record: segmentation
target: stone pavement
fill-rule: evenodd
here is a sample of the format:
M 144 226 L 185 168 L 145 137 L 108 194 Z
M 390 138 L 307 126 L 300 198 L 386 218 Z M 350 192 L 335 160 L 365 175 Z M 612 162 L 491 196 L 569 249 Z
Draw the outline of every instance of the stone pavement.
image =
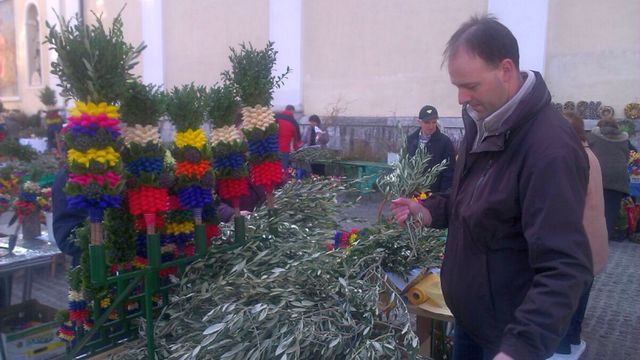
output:
M 581 358 L 586 360 L 619 359 L 640 359 L 640 244 L 626 242 L 622 243 L 610 243 L 610 253 L 607 265 L 604 271 L 596 277 L 591 293 L 583 325 L 583 338 L 587 344 L 587 349 Z
M 582 339 L 587 342 L 587 348 L 580 360 L 635 360 L 640 359 L 640 244 L 625 242 L 623 243 L 610 243 L 610 251 L 608 263 L 604 271 L 596 277 L 591 293 L 583 325 Z M 339 221 L 346 230 L 352 227 L 362 228 L 376 221 L 378 209 L 382 198 L 378 193 L 363 196 L 354 208 L 345 208 Z M 361 223 L 354 222 L 350 217 L 356 217 L 365 221 Z M 388 203 L 383 213 L 389 215 Z

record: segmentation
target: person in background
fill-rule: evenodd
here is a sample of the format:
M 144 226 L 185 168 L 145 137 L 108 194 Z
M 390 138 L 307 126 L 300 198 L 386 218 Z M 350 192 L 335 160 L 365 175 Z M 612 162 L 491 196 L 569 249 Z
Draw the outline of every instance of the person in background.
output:
M 406 198 L 393 199 L 391 209 L 396 221 L 403 226 L 408 219 L 421 219 L 424 226 L 449 229 L 441 272 L 441 282 L 444 298 L 456 320 L 453 347 L 453 360 L 471 360 L 544 359 L 552 355 L 566 333 L 581 296 L 593 278 L 592 258 L 583 220 L 589 173 L 588 159 L 583 147 L 571 126 L 551 105 L 551 95 L 540 72 L 520 70 L 518 42 L 509 29 L 491 16 L 471 17 L 448 40 L 444 56 L 451 82 L 457 89 L 465 132 L 458 153 L 452 188 L 449 193 L 434 194 L 421 204 Z
M 75 209 L 68 208 L 66 195 L 63 189 L 67 181 L 68 177 L 67 169 L 63 167 L 56 174 L 52 188 L 52 213 L 53 217 L 52 221 L 54 236 L 57 246 L 63 253 L 72 257 L 72 265 L 76 267 L 79 263 L 81 253 L 80 248 L 73 243 L 70 236 L 74 229 L 81 226 L 88 216 L 87 212 Z
M 585 229 L 591 250 L 594 276 L 598 274 L 603 270 L 608 258 L 608 239 L 604 211 L 604 202 L 601 167 L 595 155 L 591 150 L 588 144 L 583 119 L 573 112 L 564 112 L 563 116 L 570 122 L 582 142 L 589 161 L 589 179 L 583 218 L 583 225 Z M 567 332 L 550 360 L 557 360 L 566 359 L 568 355 L 573 359 L 578 359 L 586 348 L 586 342 L 581 339 L 582 323 L 584 318 L 593 281 L 593 279 L 582 294 L 577 308 L 573 315 Z
M 604 198 L 605 214 L 608 236 L 610 241 L 623 241 L 627 238 L 624 232 L 616 231 L 616 223 L 619 216 L 622 199 L 629 194 L 629 178 L 627 170 L 627 165 L 630 148 L 628 134 L 620 131 L 616 121 L 610 118 L 600 120 L 587 136 L 587 140 L 591 149 L 599 161 L 602 172 L 602 180 L 604 192 Z
M 266 194 L 262 188 L 254 185 L 249 181 L 249 194 L 240 198 L 240 211 L 241 215 L 245 216 L 250 214 L 258 207 L 262 205 L 266 200 Z M 217 211 L 220 221 L 227 223 L 231 221 L 235 213 L 235 210 L 229 201 L 221 201 L 217 208 Z
M 317 142 L 317 138 L 319 134 L 323 133 L 322 129 L 320 128 L 321 124 L 321 120 L 320 120 L 319 116 L 314 114 L 309 117 L 308 122 L 309 120 L 309 125 L 306 129 L 302 137 L 302 141 L 305 146 L 312 146 L 319 145 Z
M 425 169 L 425 173 L 434 166 L 440 163 L 444 160 L 447 160 L 447 165 L 445 169 L 441 171 L 430 189 L 433 193 L 444 192 L 448 191 L 451 187 L 453 178 L 453 171 L 455 167 L 455 151 L 452 141 L 438 129 L 438 113 L 436 108 L 430 105 L 426 105 L 419 111 L 418 118 L 419 129 L 418 129 L 407 137 L 407 150 L 408 156 L 413 157 L 419 146 L 425 147 L 431 157 Z
M 309 118 L 309 125 L 306 130 L 302 138 L 302 141 L 305 146 L 319 146 L 323 148 L 325 147 L 328 141 L 328 135 L 326 131 L 322 129 L 321 121 L 318 115 L 313 114 Z M 310 163 L 311 173 L 318 175 L 325 175 L 325 165 L 318 163 Z
M 275 115 L 276 120 L 278 124 L 278 137 L 279 149 L 281 156 L 282 167 L 285 172 L 285 176 L 286 176 L 289 163 L 289 156 L 292 149 L 296 150 L 299 148 L 301 140 L 299 125 L 294 116 L 295 107 L 292 105 L 287 105 L 284 111 Z

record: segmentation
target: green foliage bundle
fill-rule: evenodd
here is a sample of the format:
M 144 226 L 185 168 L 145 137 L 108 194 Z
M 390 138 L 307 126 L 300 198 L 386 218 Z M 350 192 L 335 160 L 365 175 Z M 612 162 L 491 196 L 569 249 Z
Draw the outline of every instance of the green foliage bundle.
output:
M 128 125 L 132 126 L 137 124 L 142 126 L 149 125 L 157 126 L 159 118 L 164 114 L 167 100 L 165 92 L 161 90 L 161 87 L 151 84 L 144 84 L 138 81 L 132 81 L 127 84 L 127 90 L 122 99 L 119 110 L 121 116 L 121 120 Z
M 20 144 L 18 140 L 14 138 L 7 138 L 0 142 L 0 156 L 11 158 L 19 161 L 28 162 L 33 161 L 38 155 L 36 151 L 32 147 L 28 145 L 24 145 Z
M 182 279 L 178 291 L 156 324 L 157 355 L 161 358 L 282 359 L 345 359 L 394 359 L 419 358 L 417 336 L 412 332 L 406 307 L 400 297 L 393 292 L 390 297 L 397 306 L 386 317 L 379 308 L 380 293 L 387 290 L 381 265 L 385 253 L 378 251 L 363 254 L 361 261 L 354 261 L 341 251 L 329 252 L 323 250 L 337 226 L 335 219 L 339 209 L 337 195 L 346 190 L 346 186 L 329 178 L 313 182 L 291 182 L 277 192 L 274 199 L 280 212 L 272 220 L 266 208 L 260 208 L 247 219 L 247 244 L 224 243 L 213 245 L 208 257 L 191 265 Z M 126 358 L 145 358 L 146 352 L 132 349 L 126 353 Z M 274 223 L 278 224 L 278 237 L 271 236 L 268 230 Z M 231 237 L 231 227 L 223 227 L 223 239 Z
M 135 47 L 124 41 L 123 22 L 120 14 L 114 18 L 111 28 L 107 30 L 104 25 L 100 16 L 93 13 L 97 22 L 93 25 L 85 25 L 78 16 L 73 24 L 58 15 L 59 30 L 47 21 L 46 25 L 49 30 L 45 40 L 58 55 L 57 61 L 51 64 L 51 72 L 59 78 L 62 90 L 61 94 L 65 97 L 71 97 L 81 101 L 98 103 L 103 102 L 113 104 L 120 100 L 127 87 L 127 82 L 134 78 L 131 71 L 137 64 L 137 59 L 146 47 L 143 43 Z
M 378 249 L 386 253 L 384 270 L 400 274 L 407 274 L 413 267 L 420 267 L 439 266 L 444 249 L 446 238 L 441 230 L 425 229 L 422 224 L 422 218 L 416 219 L 409 218 L 406 223 L 406 230 L 399 228 L 396 224 L 379 226 L 368 240 L 359 242 L 352 251 L 357 255 L 360 251 L 367 253 L 374 249 Z M 426 169 L 431 157 L 425 147 L 418 147 L 414 156 L 409 158 L 405 145 L 400 151 L 398 162 L 394 164 L 391 172 L 378 178 L 377 185 L 387 200 L 403 197 L 412 198 L 423 192 L 428 192 L 431 186 L 436 180 L 439 173 L 446 167 L 448 161 L 444 160 L 430 169 Z
M 190 85 L 183 85 L 181 88 L 175 87 L 171 90 L 170 95 L 167 99 L 166 110 L 178 132 L 183 132 L 189 129 L 198 129 L 202 124 L 204 120 L 204 116 L 206 109 L 206 88 L 200 86 L 196 87 L 192 82 Z
M 436 180 L 439 173 L 446 168 L 447 161 L 443 160 L 440 164 L 433 166 L 429 171 L 425 171 L 431 156 L 424 147 L 418 147 L 416 154 L 412 157 L 408 156 L 405 145 L 400 151 L 398 162 L 394 164 L 390 173 L 384 176 L 378 177 L 377 184 L 386 199 L 393 199 L 401 197 L 405 197 L 410 198 L 423 192 L 429 191 L 431 186 Z
M 280 87 L 290 71 L 289 66 L 284 73 L 277 76 L 273 74 L 273 69 L 275 65 L 277 52 L 274 47 L 274 42 L 268 42 L 265 48 L 261 50 L 254 48 L 250 42 L 247 46 L 245 43 L 240 44 L 239 50 L 230 47 L 231 53 L 229 59 L 233 68 L 222 73 L 225 81 L 233 85 L 236 93 L 240 100 L 243 106 L 248 106 L 252 107 L 257 105 L 270 106 L 273 96 L 273 90 Z
M 207 112 L 209 120 L 212 122 L 213 126 L 217 128 L 225 126 L 234 126 L 239 109 L 240 106 L 231 85 L 225 82 L 222 86 L 214 86 L 209 89 L 207 96 Z
M 134 228 L 135 222 L 134 216 L 130 214 L 126 207 L 121 208 L 110 208 L 105 210 L 103 226 L 106 235 L 105 242 L 105 247 L 107 255 L 107 265 L 128 263 L 132 261 L 136 254 L 136 241 L 139 233 Z
M 42 104 L 46 106 L 55 106 L 57 101 L 56 98 L 56 94 L 54 90 L 52 89 L 47 85 L 44 88 L 39 94 L 39 98 Z

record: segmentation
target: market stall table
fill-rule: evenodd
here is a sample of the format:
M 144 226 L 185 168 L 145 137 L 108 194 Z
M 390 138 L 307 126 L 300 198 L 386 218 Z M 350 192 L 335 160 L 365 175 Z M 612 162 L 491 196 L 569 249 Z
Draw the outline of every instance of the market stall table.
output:
M 49 241 L 43 240 L 23 241 L 19 238 L 16 246 L 11 254 L 7 254 L 8 241 L 8 237 L 0 238 L 0 280 L 0 289 L 2 289 L 2 295 L 0 298 L 0 307 L 9 306 L 11 303 L 11 295 L 13 275 L 16 271 L 24 270 L 25 273 L 22 296 L 22 302 L 31 298 L 31 292 L 33 281 L 33 270 L 37 267 L 43 265 L 50 265 L 57 255 L 61 254 L 56 244 Z

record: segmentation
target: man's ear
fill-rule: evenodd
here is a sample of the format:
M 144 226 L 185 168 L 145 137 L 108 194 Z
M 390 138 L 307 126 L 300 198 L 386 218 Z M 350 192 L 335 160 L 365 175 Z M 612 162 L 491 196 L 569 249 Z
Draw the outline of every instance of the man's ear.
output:
M 499 66 L 500 72 L 502 76 L 502 80 L 505 82 L 510 82 L 514 79 L 513 78 L 518 72 L 515 65 L 511 59 L 505 59 L 500 62 Z

